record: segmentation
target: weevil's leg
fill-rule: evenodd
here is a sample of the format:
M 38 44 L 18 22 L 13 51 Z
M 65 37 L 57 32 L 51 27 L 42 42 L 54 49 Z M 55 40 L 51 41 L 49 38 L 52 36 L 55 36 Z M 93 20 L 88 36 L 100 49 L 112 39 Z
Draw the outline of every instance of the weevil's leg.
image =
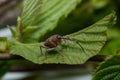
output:
M 62 59 L 62 62 L 64 62 L 64 55 L 59 52 L 57 52 L 61 55 Z
M 65 43 L 66 43 L 66 40 L 64 39 L 61 40 Z
M 48 49 L 46 49 L 45 55 L 45 59 L 47 59 Z
M 64 55 L 57 51 L 60 55 L 62 58 L 62 62 L 64 62 Z
M 50 48 L 46 47 L 45 57 L 47 60 L 47 56 L 48 52 L 54 50 L 56 48 Z
M 44 46 L 40 46 L 40 50 L 41 52 L 39 56 L 39 57 L 43 55 L 42 48 L 47 48 Z
M 59 52 L 58 47 L 56 47 L 56 51 L 59 53 L 62 58 L 62 62 L 64 62 L 64 55 Z
M 66 41 L 66 39 L 62 39 L 63 43 L 64 41 L 65 46 L 68 45 Z
M 39 56 L 43 55 L 42 54 L 42 46 L 40 46 L 40 50 L 41 52 Z
M 47 59 L 48 47 L 44 46 L 40 46 L 41 54 L 40 56 L 43 55 L 42 50 L 42 48 L 45 48 L 46 49 L 45 54 L 45 59 L 43 59 L 43 61 Z
M 40 54 L 37 56 L 40 57 L 42 56 L 42 46 L 40 46 Z
M 61 56 L 63 59 L 64 55 L 57 51 Z
M 56 49 L 54 48 L 47 48 L 47 50 L 48 52 Z
M 46 49 L 45 55 L 45 59 L 47 59 L 48 55 L 48 52 L 54 50 L 56 48 L 51 48 L 45 47 Z
M 77 41 L 76 42 L 81 48 L 84 53 L 85 53 L 85 51 L 81 44 Z

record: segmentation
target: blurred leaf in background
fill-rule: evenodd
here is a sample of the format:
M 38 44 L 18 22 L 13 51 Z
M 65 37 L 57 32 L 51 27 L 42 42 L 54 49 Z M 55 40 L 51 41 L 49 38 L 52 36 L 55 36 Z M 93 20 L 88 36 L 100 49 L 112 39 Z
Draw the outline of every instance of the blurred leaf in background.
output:
M 4 74 L 9 71 L 10 67 L 11 67 L 11 63 L 6 61 L 0 61 L 0 80 Z
M 96 71 L 92 80 L 119 80 L 120 78 L 120 56 L 118 55 L 116 56 L 115 56 L 107 60 L 100 64 L 100 65 Z

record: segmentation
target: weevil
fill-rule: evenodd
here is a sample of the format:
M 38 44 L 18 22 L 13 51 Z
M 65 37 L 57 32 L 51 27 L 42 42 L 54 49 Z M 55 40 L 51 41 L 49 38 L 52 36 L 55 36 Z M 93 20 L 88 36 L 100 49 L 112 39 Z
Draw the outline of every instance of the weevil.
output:
M 64 40 L 69 40 L 74 42 L 79 45 L 84 52 L 85 52 L 84 48 L 82 47 L 80 43 L 76 40 L 74 40 L 70 38 L 67 36 L 62 36 L 58 34 L 56 34 L 49 37 L 49 38 L 45 40 L 44 44 L 41 46 L 40 47 L 41 55 L 42 53 L 42 48 L 45 48 L 47 52 L 53 50 Z M 62 55 L 61 53 L 62 57 L 64 56 Z

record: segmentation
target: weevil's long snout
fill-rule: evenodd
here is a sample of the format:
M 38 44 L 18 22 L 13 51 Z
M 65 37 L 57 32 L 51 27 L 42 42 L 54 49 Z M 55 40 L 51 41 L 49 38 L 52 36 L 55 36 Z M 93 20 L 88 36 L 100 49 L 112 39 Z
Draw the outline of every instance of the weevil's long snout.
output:
M 62 36 L 58 35 L 57 34 L 57 39 L 62 39 Z
M 62 39 L 66 39 L 70 40 L 71 39 L 67 36 L 62 36 Z

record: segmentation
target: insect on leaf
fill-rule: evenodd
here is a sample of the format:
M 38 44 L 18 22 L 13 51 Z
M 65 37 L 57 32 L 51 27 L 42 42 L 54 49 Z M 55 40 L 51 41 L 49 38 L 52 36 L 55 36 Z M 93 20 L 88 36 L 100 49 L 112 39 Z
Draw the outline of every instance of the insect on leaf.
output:
M 79 42 L 77 43 L 74 41 L 67 40 L 63 41 L 62 42 L 57 48 L 57 50 L 49 52 L 48 51 L 47 58 L 46 60 L 46 49 L 44 48 L 42 49 L 42 53 L 43 53 L 41 56 L 40 47 L 40 46 L 44 44 L 43 43 L 39 43 L 37 46 L 35 43 L 33 45 L 29 44 L 24 44 L 19 42 L 13 41 L 12 42 L 13 44 L 11 46 L 10 53 L 22 56 L 28 60 L 32 61 L 32 62 L 40 64 L 45 63 L 56 63 L 73 64 L 81 64 L 86 62 L 90 57 L 94 56 L 99 53 L 99 52 L 103 46 L 107 38 L 106 37 L 106 31 L 108 26 L 110 26 L 109 24 L 109 20 L 110 20 L 112 13 L 101 20 L 94 24 L 89 27 L 86 28 L 82 30 L 72 34 L 68 35 L 70 38 L 75 40 Z M 83 49 L 78 45 L 80 44 L 83 48 Z M 84 48 L 84 52 L 83 50 Z

